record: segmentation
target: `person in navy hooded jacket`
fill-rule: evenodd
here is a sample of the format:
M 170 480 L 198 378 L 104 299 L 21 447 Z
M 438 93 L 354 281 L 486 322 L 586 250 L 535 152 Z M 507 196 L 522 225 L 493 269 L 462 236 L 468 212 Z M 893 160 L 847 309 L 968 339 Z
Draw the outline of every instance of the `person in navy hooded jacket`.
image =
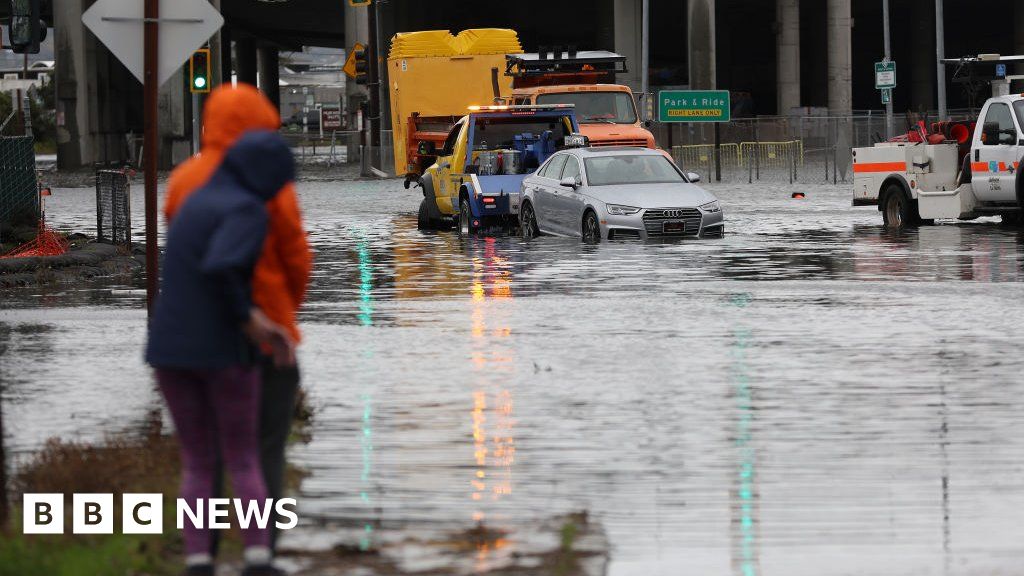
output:
M 260 466 L 258 438 L 259 382 L 257 345 L 270 346 L 276 362 L 283 365 L 294 364 L 294 345 L 285 329 L 271 321 L 254 306 L 251 297 L 251 278 L 267 232 L 268 218 L 265 205 L 295 175 L 294 161 L 286 143 L 274 132 L 252 131 L 243 136 L 227 153 L 223 163 L 206 184 L 185 201 L 168 232 L 164 257 L 161 289 L 149 330 L 146 359 L 155 369 L 156 378 L 170 410 L 179 439 L 183 469 L 181 495 L 194 511 L 201 500 L 204 511 L 214 493 L 218 450 L 232 479 L 235 496 L 262 509 L 267 493 Z M 245 576 L 282 574 L 271 566 L 270 531 L 253 526 L 243 531 Z M 213 575 L 213 564 L 209 553 L 212 534 L 207 529 L 197 529 L 186 520 L 184 531 L 187 575 L 196 576 Z

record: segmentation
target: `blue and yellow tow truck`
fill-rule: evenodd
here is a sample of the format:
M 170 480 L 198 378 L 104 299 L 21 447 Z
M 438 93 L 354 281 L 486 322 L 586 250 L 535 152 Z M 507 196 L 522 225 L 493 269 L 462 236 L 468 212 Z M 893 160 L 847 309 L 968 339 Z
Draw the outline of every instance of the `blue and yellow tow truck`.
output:
M 535 171 L 553 153 L 564 147 L 585 145 L 586 139 L 580 132 L 572 104 L 552 104 L 548 105 L 513 105 L 471 106 L 468 114 L 459 119 L 449 132 L 440 150 L 428 149 L 418 151 L 424 155 L 436 155 L 436 162 L 428 167 L 420 179 L 424 197 L 419 209 L 418 226 L 422 229 L 448 228 L 454 224 L 462 235 L 468 235 L 480 231 L 507 230 L 517 225 L 521 185 L 525 176 Z M 433 142 L 420 142 L 420 147 L 433 148 Z

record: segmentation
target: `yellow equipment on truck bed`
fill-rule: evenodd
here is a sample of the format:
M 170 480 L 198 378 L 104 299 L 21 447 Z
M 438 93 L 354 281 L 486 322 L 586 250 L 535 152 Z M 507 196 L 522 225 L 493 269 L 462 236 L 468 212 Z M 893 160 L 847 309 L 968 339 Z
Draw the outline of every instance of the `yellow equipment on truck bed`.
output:
M 496 98 L 510 98 L 512 91 L 512 78 L 503 74 L 507 54 L 523 52 L 516 31 L 508 29 L 468 29 L 455 36 L 446 30 L 399 33 L 393 37 L 387 65 L 392 118 L 395 173 L 417 176 L 433 163 L 451 128 L 459 118 L 466 114 L 470 105 L 491 105 Z

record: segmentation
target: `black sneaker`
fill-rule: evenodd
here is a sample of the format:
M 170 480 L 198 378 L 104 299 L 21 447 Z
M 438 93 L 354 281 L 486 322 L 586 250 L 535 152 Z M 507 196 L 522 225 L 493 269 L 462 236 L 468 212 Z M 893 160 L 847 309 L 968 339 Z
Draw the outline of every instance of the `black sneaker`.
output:
M 269 565 L 246 566 L 240 576 L 286 576 L 286 573 L 282 570 L 268 564 Z
M 215 572 L 214 566 L 211 564 L 206 564 L 202 565 L 199 565 L 187 567 L 183 573 L 182 571 L 182 576 L 214 576 Z

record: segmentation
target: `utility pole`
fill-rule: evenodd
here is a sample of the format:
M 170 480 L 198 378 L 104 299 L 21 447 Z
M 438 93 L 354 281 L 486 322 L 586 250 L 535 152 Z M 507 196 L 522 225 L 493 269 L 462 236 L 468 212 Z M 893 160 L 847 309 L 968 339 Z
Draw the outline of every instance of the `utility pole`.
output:
M 368 8 L 369 47 L 368 56 L 367 88 L 369 93 L 370 149 L 370 166 L 379 166 L 381 138 L 380 128 L 381 122 L 380 98 L 379 63 L 380 58 L 378 21 L 378 7 L 381 0 L 375 0 Z
M 157 294 L 159 273 L 157 254 L 157 164 L 158 158 L 157 115 L 159 79 L 157 78 L 158 66 L 159 0 L 145 0 L 144 8 L 144 160 L 145 212 L 146 268 L 147 311 L 150 317 L 154 311 Z
M 946 74 L 945 67 L 942 61 L 945 57 L 944 52 L 944 29 L 943 0 L 935 0 L 936 43 L 936 59 L 937 73 L 936 79 L 938 106 L 938 120 L 945 120 L 947 116 L 946 81 Z
M 884 59 L 886 62 L 891 61 L 890 15 L 889 0 L 882 0 L 883 6 L 883 25 L 884 47 Z M 886 139 L 891 139 L 894 135 L 894 130 L 893 107 L 891 93 L 885 105 L 886 111 Z

